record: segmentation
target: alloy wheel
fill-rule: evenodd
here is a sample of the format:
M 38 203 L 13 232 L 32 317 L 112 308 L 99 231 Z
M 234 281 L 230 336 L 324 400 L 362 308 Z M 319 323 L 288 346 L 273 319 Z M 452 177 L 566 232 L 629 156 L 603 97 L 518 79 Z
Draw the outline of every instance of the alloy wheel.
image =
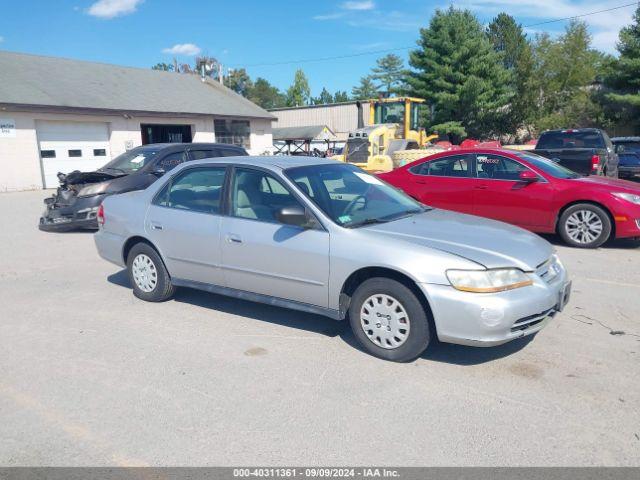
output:
M 597 214 L 589 210 L 577 210 L 568 217 L 566 221 L 565 227 L 567 235 L 578 244 L 589 244 L 597 240 L 603 234 L 603 222 Z

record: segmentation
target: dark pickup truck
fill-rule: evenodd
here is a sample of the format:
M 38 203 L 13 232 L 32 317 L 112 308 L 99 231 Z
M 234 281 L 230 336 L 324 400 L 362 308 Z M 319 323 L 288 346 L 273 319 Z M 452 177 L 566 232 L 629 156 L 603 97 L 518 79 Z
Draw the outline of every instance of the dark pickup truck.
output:
M 632 178 L 640 174 L 640 137 L 616 137 L 611 139 L 615 147 L 615 150 L 619 158 L 619 178 Z
M 604 175 L 616 178 L 618 174 L 618 164 L 619 160 L 611 140 L 603 130 L 592 128 L 578 129 L 550 130 L 542 133 L 533 152 L 537 154 L 548 158 L 571 170 L 584 175 Z

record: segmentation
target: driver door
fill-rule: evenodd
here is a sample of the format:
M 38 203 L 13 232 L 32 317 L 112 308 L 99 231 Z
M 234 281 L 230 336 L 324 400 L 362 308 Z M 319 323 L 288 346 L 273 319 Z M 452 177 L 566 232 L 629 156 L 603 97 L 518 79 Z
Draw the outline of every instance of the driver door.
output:
M 285 185 L 272 174 L 259 169 L 243 168 L 234 168 L 231 184 L 229 215 L 222 218 L 222 265 L 226 286 L 235 289 L 275 297 L 327 308 L 328 302 L 329 252 L 329 233 L 322 228 L 304 228 L 280 223 L 275 216 L 280 208 L 302 203 Z

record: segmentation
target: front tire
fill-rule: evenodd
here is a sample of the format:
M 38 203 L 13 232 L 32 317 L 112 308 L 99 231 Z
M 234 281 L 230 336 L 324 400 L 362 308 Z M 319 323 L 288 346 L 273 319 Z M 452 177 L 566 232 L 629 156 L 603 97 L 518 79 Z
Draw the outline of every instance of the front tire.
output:
M 611 221 L 607 213 L 603 209 L 596 205 L 590 204 L 576 204 L 564 211 L 560 218 L 558 225 L 558 230 L 561 237 L 568 245 L 579 248 L 596 248 L 602 245 L 609 239 L 612 229 Z
M 399 362 L 412 361 L 421 355 L 430 343 L 431 335 L 428 317 L 424 307 L 413 291 L 400 282 L 387 278 L 377 277 L 366 280 L 358 287 L 352 297 L 349 309 L 349 319 L 352 330 L 362 347 L 374 356 L 387 360 Z
M 130 251 L 127 258 L 127 267 L 129 279 L 132 286 L 134 295 L 143 300 L 151 302 L 160 302 L 165 301 L 171 298 L 175 292 L 175 287 L 171 282 L 170 277 L 162 260 L 156 251 L 149 245 L 145 243 L 137 243 Z

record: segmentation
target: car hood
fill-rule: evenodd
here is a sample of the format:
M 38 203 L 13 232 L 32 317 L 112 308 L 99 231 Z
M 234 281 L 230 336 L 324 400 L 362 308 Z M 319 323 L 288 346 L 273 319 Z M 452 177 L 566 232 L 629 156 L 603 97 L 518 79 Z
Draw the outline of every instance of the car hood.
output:
M 590 176 L 569 180 L 572 182 L 578 182 L 592 186 L 600 187 L 609 191 L 625 191 L 636 194 L 640 193 L 640 185 L 631 181 L 599 176 Z
M 475 262 L 487 268 L 516 267 L 526 271 L 533 271 L 553 254 L 554 249 L 547 241 L 536 235 L 517 227 L 489 219 L 438 209 L 432 209 L 420 214 L 386 223 L 362 227 L 372 232 L 390 237 L 390 246 L 394 239 L 402 240 L 422 246 L 447 252 Z

